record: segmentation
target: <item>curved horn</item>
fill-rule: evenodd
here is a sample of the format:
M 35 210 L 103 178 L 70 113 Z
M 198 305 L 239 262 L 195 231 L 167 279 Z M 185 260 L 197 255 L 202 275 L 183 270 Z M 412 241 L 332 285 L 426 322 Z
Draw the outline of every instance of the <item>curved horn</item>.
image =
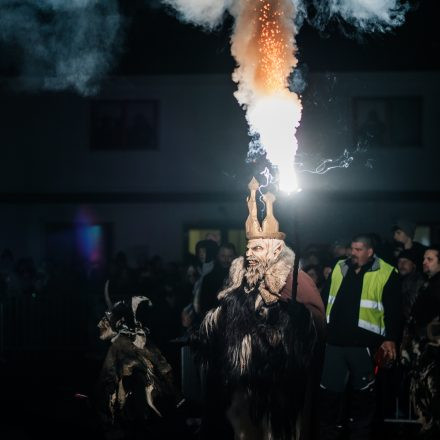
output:
M 109 280 L 106 280 L 105 284 L 104 293 L 105 300 L 107 307 L 109 311 L 114 307 L 110 298 L 108 286 L 109 286 Z

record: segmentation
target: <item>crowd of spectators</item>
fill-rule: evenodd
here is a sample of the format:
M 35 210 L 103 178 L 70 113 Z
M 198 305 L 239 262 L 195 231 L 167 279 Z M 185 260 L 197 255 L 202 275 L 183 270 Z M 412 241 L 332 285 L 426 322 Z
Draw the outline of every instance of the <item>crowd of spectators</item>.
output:
M 0 301 L 4 302 L 12 299 L 35 300 L 43 298 L 63 300 L 71 297 L 88 310 L 91 346 L 94 348 L 95 326 L 100 317 L 109 306 L 104 295 L 104 283 L 109 280 L 109 296 L 112 303 L 137 295 L 150 297 L 157 309 L 157 322 L 151 324 L 155 329 L 159 346 L 183 335 L 186 328 L 199 322 L 208 309 L 215 305 L 215 296 L 227 274 L 230 263 L 236 255 L 236 249 L 230 244 L 219 245 L 211 240 L 202 240 L 197 245 L 195 255 L 188 254 L 183 262 L 165 262 L 158 254 L 148 258 L 146 254 L 137 255 L 135 265 L 130 265 L 126 252 L 118 251 L 105 266 L 83 261 L 75 261 L 68 264 L 45 259 L 38 264 L 30 257 L 15 257 L 11 249 L 3 249 L 0 255 Z M 403 282 L 403 307 L 406 318 L 423 279 L 422 270 L 423 246 L 410 240 L 413 248 L 408 248 L 408 238 L 414 236 L 414 226 L 404 220 L 400 230 L 394 233 L 395 241 L 383 241 L 378 234 L 370 234 L 375 242 L 376 254 L 399 269 Z M 300 267 L 313 279 L 320 292 L 337 261 L 350 255 L 350 238 L 342 238 L 330 244 L 309 244 L 300 251 Z M 202 289 L 202 283 L 206 276 L 205 285 Z
M 188 328 L 199 324 L 207 310 L 216 305 L 216 295 L 227 276 L 231 262 L 238 255 L 235 248 L 231 243 L 219 244 L 211 240 L 203 240 L 197 243 L 195 255 L 189 255 L 183 262 L 165 262 L 158 254 L 149 258 L 145 255 L 139 255 L 134 266 L 130 265 L 126 253 L 122 251 L 117 252 L 105 267 L 79 261 L 68 265 L 46 260 L 37 265 L 32 258 L 17 258 L 10 249 L 4 249 L 0 255 L 0 305 L 14 300 L 37 301 L 43 298 L 75 298 L 87 311 L 89 332 L 86 350 L 96 350 L 98 337 L 96 325 L 103 313 L 117 302 L 127 300 L 134 296 L 146 296 L 153 302 L 155 311 L 149 324 L 155 341 L 176 372 L 177 381 L 184 391 L 196 387 L 193 381 L 180 375 L 186 352 L 181 350 Z M 398 269 L 401 284 L 402 324 L 411 322 L 411 311 L 418 295 L 427 279 L 423 263 L 426 247 L 414 241 L 415 225 L 407 220 L 399 220 L 391 229 L 392 240 L 383 240 L 377 233 L 368 234 L 374 244 L 374 249 L 377 256 Z M 312 278 L 319 291 L 323 290 L 337 261 L 350 257 L 350 238 L 342 238 L 330 244 L 309 244 L 300 251 L 300 268 Z M 393 397 L 398 395 L 399 390 L 393 390 Z M 107 294 L 104 294 L 106 281 L 108 285 Z

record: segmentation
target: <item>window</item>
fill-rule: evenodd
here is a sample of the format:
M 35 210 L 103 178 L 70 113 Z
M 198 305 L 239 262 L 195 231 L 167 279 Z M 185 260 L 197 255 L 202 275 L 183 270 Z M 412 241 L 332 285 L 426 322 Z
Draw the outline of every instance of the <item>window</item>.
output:
M 424 245 L 428 245 L 435 244 L 440 242 L 440 223 L 436 222 L 428 222 L 424 223 L 418 224 L 416 228 L 414 240 L 419 242 Z
M 419 242 L 424 245 L 427 246 L 431 244 L 431 227 L 426 225 L 418 225 L 415 232 L 414 239 L 415 241 Z
M 91 102 L 90 113 L 90 148 L 93 150 L 153 150 L 158 149 L 158 102 L 155 100 L 95 100 Z
M 195 254 L 195 246 L 198 241 L 206 239 L 213 239 L 219 244 L 228 243 L 232 243 L 236 249 L 237 255 L 243 255 L 245 251 L 247 241 L 244 229 L 235 227 L 235 225 L 211 227 L 212 228 L 202 225 L 200 227 L 194 226 L 190 226 L 186 227 L 185 235 L 186 239 L 185 246 L 185 254 Z

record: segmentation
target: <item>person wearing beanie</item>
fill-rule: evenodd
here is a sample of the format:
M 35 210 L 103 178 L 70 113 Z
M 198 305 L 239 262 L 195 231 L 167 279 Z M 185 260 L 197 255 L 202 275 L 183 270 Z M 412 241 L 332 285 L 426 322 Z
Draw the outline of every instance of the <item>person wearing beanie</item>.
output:
M 393 237 L 398 247 L 400 247 L 404 250 L 411 250 L 415 254 L 416 262 L 417 269 L 421 272 L 423 271 L 423 257 L 426 250 L 425 246 L 418 242 L 414 241 L 414 239 L 416 228 L 416 224 L 410 220 L 406 219 L 400 219 L 395 222 L 392 228 L 393 233 Z M 397 259 L 399 256 L 397 254 Z

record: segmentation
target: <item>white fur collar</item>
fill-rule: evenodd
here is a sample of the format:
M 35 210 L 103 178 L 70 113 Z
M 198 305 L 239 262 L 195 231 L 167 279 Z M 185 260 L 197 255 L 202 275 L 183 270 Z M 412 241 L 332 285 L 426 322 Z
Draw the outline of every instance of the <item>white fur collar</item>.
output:
M 278 260 L 268 269 L 258 287 L 258 289 L 265 303 L 268 304 L 278 301 L 282 289 L 285 285 L 288 276 L 293 267 L 295 256 L 293 251 L 285 245 Z M 245 259 L 241 256 L 233 261 L 230 269 L 228 281 L 226 288 L 219 293 L 218 297 L 220 300 L 240 287 L 243 281 L 245 272 Z

